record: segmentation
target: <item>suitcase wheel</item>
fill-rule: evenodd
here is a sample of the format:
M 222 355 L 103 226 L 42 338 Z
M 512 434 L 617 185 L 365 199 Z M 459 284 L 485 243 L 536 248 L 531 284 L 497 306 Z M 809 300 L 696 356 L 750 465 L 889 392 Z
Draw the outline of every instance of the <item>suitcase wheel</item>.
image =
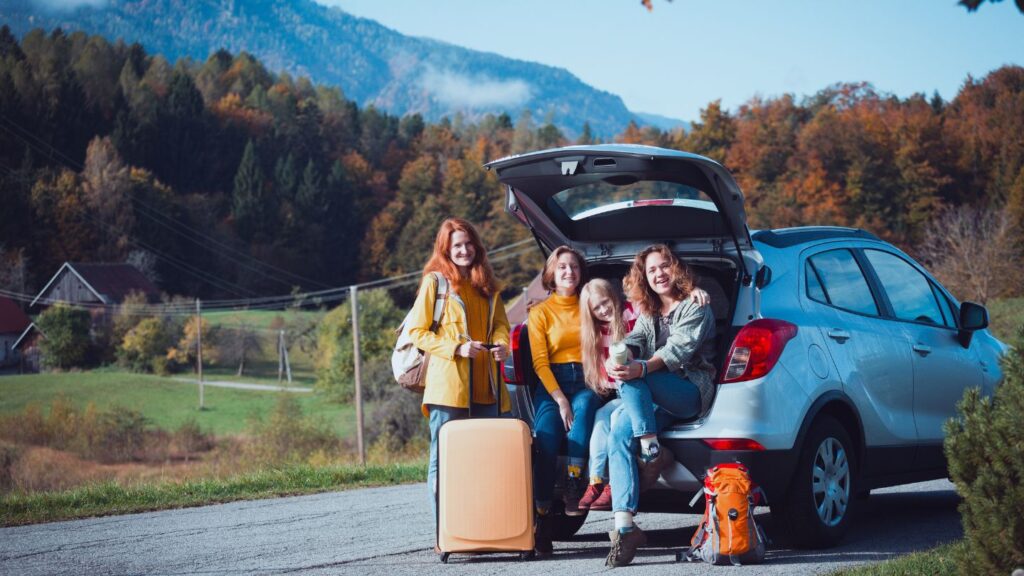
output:
M 532 560 L 536 553 L 532 550 L 526 551 L 520 553 L 519 557 L 520 561 L 525 561 Z
M 447 564 L 450 556 L 450 552 L 443 552 L 440 556 L 440 558 L 441 562 Z

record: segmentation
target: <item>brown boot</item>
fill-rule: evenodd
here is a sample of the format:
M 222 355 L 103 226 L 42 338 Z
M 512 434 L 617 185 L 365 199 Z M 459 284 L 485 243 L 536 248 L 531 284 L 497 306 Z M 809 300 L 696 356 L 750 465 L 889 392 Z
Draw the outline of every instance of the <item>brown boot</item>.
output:
M 613 567 L 621 567 L 630 564 L 633 560 L 636 554 L 638 548 L 647 544 L 646 534 L 638 527 L 634 526 L 632 530 L 624 533 L 615 530 L 609 531 L 609 537 L 611 541 L 611 549 L 606 559 L 606 566 Z
M 651 460 L 646 460 L 642 455 L 638 458 L 639 486 L 640 491 L 645 491 L 651 489 L 656 485 L 662 471 L 668 468 L 674 462 L 674 458 L 671 452 L 667 449 L 663 447 L 659 447 L 657 454 Z

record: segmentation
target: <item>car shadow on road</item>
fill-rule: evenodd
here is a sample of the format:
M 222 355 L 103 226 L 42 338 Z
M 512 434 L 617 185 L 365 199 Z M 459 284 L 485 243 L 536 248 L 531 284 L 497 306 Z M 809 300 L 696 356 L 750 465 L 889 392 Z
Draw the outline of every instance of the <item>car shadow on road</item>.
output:
M 773 536 L 776 530 L 767 508 L 759 508 L 756 517 L 765 529 L 770 540 L 765 561 L 774 564 L 801 564 L 827 562 L 833 564 L 855 564 L 888 560 L 897 556 L 929 549 L 962 538 L 963 532 L 957 507 L 961 499 L 954 489 L 913 492 L 886 492 L 873 494 L 865 500 L 858 502 L 860 508 L 843 542 L 837 547 L 820 550 L 795 549 L 784 544 Z M 648 558 L 664 556 L 664 563 L 675 562 L 675 553 L 687 547 L 700 519 L 697 515 L 679 515 L 680 524 L 679 528 L 646 530 L 648 544 L 638 552 L 638 556 Z M 606 532 L 592 532 L 578 535 L 569 541 L 556 544 L 558 556 L 600 557 L 607 549 L 591 546 L 571 546 L 574 542 L 582 544 L 608 541 Z

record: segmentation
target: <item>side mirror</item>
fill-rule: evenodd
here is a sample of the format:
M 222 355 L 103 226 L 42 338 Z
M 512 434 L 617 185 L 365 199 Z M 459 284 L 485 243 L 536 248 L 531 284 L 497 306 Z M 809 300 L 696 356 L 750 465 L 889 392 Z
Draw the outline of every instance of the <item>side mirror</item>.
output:
M 989 315 L 987 309 L 982 305 L 966 301 L 961 304 L 960 311 L 960 329 L 958 333 L 958 339 L 962 346 L 966 348 L 970 345 L 971 340 L 975 331 L 987 328 L 989 324 Z

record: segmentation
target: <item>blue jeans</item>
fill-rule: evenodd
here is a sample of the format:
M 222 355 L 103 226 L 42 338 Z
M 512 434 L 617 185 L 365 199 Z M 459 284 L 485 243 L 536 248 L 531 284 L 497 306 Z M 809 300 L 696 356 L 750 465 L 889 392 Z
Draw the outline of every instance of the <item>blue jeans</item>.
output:
M 428 404 L 429 416 L 430 444 L 427 481 L 428 489 L 436 513 L 437 478 L 438 464 L 438 436 L 441 426 L 449 421 L 465 419 L 469 417 L 468 409 L 440 405 Z M 493 417 L 498 415 L 498 404 L 486 404 L 472 403 L 473 417 Z
M 541 383 L 537 385 L 534 392 L 535 414 L 534 426 L 535 438 L 538 448 L 537 460 L 534 466 L 534 499 L 539 506 L 548 507 L 553 497 L 558 455 L 563 440 L 568 439 L 568 455 L 570 463 L 577 462 L 582 466 L 586 458 L 595 413 L 600 403 L 598 396 L 586 386 L 581 363 L 563 363 L 550 366 L 561 390 L 566 396 L 572 407 L 574 419 L 571 429 L 566 432 L 557 404 Z
M 639 502 L 639 480 L 637 466 L 637 454 L 640 436 L 658 432 L 677 419 L 694 418 L 699 412 L 701 404 L 699 391 L 693 383 L 677 374 L 664 371 L 649 373 L 646 378 L 621 382 L 619 390 L 622 404 L 613 415 L 609 445 L 610 482 L 612 489 L 613 511 L 627 511 L 635 513 Z
M 602 482 L 607 483 L 609 479 L 608 474 L 608 447 L 613 414 L 619 407 L 622 401 L 618 398 L 614 398 L 596 411 L 592 433 L 589 445 L 590 451 L 590 457 L 588 466 L 590 479 L 600 478 Z

